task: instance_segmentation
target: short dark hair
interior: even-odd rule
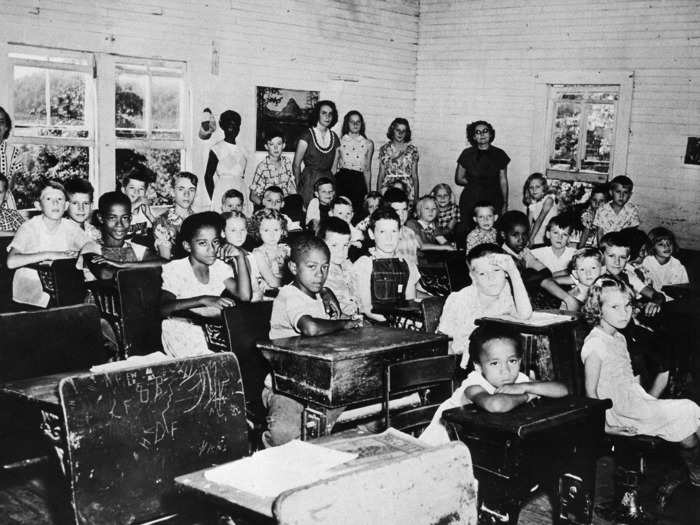
[[[276,185],[272,185],[265,188],[263,192],[263,198],[265,194],[265,193],[272,192],[270,193],[275,193],[281,195],[284,199],[284,192],[280,187]]]
[[[276,126],[266,126],[263,131],[263,135],[265,142],[268,142],[274,138],[279,137],[285,142],[286,142],[284,131],[280,127]]]
[[[142,164],[136,164],[123,175],[121,182],[122,186],[125,187],[127,186],[130,180],[138,180],[144,182],[146,187],[155,180],[155,176],[154,172],[147,167]]]
[[[560,213],[562,214],[556,215],[549,220],[546,226],[546,230],[549,231],[553,225],[555,225],[562,229],[568,228],[570,232],[573,230],[573,219],[569,213]]]
[[[408,120],[402,117],[398,117],[393,120],[390,125],[387,131],[386,137],[390,140],[394,140],[394,134],[395,128],[399,125],[404,125],[406,128],[406,132],[404,142],[409,143],[411,140],[412,135],[410,126]]]
[[[1,106],[0,107],[0,111],[4,116],[5,120],[7,124],[7,129],[3,137],[0,137],[0,142],[3,141],[8,138],[12,129],[13,125],[12,120],[8,112]]]
[[[621,247],[628,248],[631,252],[632,246],[629,237],[619,230],[615,232],[610,232],[603,235],[600,241],[599,245],[600,249],[604,251],[605,248],[610,247]]]
[[[221,217],[224,222],[224,228],[226,223],[229,219],[235,218],[238,218],[243,219],[247,224],[247,218],[244,213],[241,212],[236,210],[231,210],[233,211],[223,212],[221,213]]]
[[[231,198],[236,198],[242,201],[243,202],[244,201],[244,197],[242,193],[238,190],[234,188],[229,188],[231,189],[226,190],[222,197],[223,202],[224,200]]]
[[[103,194],[98,200],[98,213],[102,216],[108,213],[112,206],[116,204],[123,205],[131,214],[131,201],[125,194],[119,191],[111,191]]]
[[[634,184],[632,180],[628,177],[624,175],[620,175],[613,178],[609,183],[609,187],[612,191],[613,185],[619,185],[629,189],[631,191],[633,190]]]
[[[305,232],[295,237],[290,246],[290,260],[298,265],[306,254],[313,250],[321,250],[330,259],[330,251],[324,241],[310,233]]]
[[[513,344],[518,357],[522,357],[522,346],[520,334],[514,330],[501,326],[487,325],[483,325],[477,327],[472,333],[469,338],[469,355],[472,363],[479,363],[481,355],[484,353],[486,344],[491,341],[496,340],[510,340]]]
[[[476,212],[477,208],[487,208],[485,207],[491,208],[492,212],[495,214],[497,213],[496,207],[492,202],[485,200],[479,200],[474,206],[472,210],[472,214],[476,216]]]
[[[318,237],[325,240],[325,237],[328,232],[331,232],[343,235],[351,235],[350,227],[345,221],[337,217],[328,217],[322,221],[318,233]]]
[[[400,189],[391,187],[386,190],[383,196],[384,202],[389,204],[394,203],[404,202],[407,204],[409,203],[409,199],[407,193]]]
[[[468,141],[472,147],[476,147],[477,143],[475,139],[475,134],[477,126],[481,125],[486,126],[489,131],[490,139],[489,143],[493,142],[495,138],[495,130],[493,126],[488,122],[483,120],[480,120],[469,123],[466,128],[466,135]]]
[[[179,234],[179,238],[181,242],[185,241],[190,242],[200,229],[207,227],[213,227],[219,236],[224,226],[224,222],[220,214],[211,211],[192,214],[183,220]]]
[[[190,172],[185,171],[181,171],[172,176],[171,184],[174,189],[177,179],[184,178],[190,181],[196,188],[198,184],[198,177]]]
[[[92,202],[94,195],[94,188],[91,183],[87,180],[83,178],[78,177],[74,177],[64,182],[64,187],[68,198],[77,193],[81,193],[88,194]]]
[[[591,196],[594,194],[600,193],[605,195],[607,200],[608,198],[609,200],[609,189],[608,184],[602,183],[604,184],[596,184],[592,186],[590,194]]]
[[[226,110],[220,114],[219,121],[219,127],[223,130],[228,126],[226,125],[230,123],[234,124],[238,131],[240,128],[242,120],[240,114],[235,111],[231,110]],[[236,131],[236,135],[239,133]]]
[[[333,185],[333,186],[335,190],[335,185],[333,181],[333,180],[328,177],[321,177],[315,181],[313,188],[314,188],[314,192],[318,191],[318,190],[322,185],[329,184]]]
[[[483,243],[475,246],[467,253],[466,258],[467,265],[471,265],[474,260],[481,258],[490,254],[503,254],[505,253],[501,247],[494,243]]]
[[[321,107],[325,105],[331,108],[333,112],[333,116],[330,125],[327,127],[331,128],[337,124],[338,120],[338,113],[337,108],[334,102],[330,100],[322,100],[317,102],[313,109],[310,117],[309,124],[312,127],[316,126],[319,120]]]
[[[379,203],[380,208],[384,201],[383,197],[381,193],[377,191],[370,191],[365,195],[363,203],[363,206],[366,211],[369,199],[376,199],[380,202]]]
[[[394,209],[389,206],[384,205],[379,208],[370,216],[369,227],[370,230],[374,230],[377,222],[381,220],[394,220],[401,227],[400,219],[397,213]]]
[[[336,196],[333,200],[330,205],[330,209],[333,209],[335,206],[340,205],[344,205],[348,206],[353,207],[353,204],[351,200],[347,197],[343,195],[339,195],[341,196]]]
[[[510,210],[503,214],[498,220],[496,226],[499,233],[504,234],[512,230],[515,226],[524,225],[529,231],[529,222],[527,217],[523,212],[516,210]]]
[[[359,133],[361,136],[366,138],[365,129],[365,121],[363,115],[359,111],[355,110],[351,110],[345,114],[343,121],[341,132],[341,137],[349,133],[349,122],[350,118],[355,115],[359,117],[361,122]]]

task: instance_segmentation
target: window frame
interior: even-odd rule
[[[551,178],[568,181],[579,181],[591,183],[604,183],[615,176],[625,174],[627,169],[632,94],[634,85],[634,71],[582,71],[580,72],[542,72],[535,76],[536,84],[536,101],[533,122],[533,131],[531,149],[531,171],[545,174]],[[608,174],[581,171],[575,172],[549,168],[552,139],[552,130],[556,104],[556,94],[569,87],[573,88],[599,88],[603,90],[614,86],[619,90],[615,120],[615,130]],[[579,147],[585,147],[585,135],[579,142]]]

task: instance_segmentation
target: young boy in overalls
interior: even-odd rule
[[[361,302],[360,307],[361,313],[370,320],[380,322],[386,321],[385,317],[373,312],[373,307],[400,304],[410,300],[414,300],[416,296],[416,285],[421,277],[415,263],[406,261],[397,254],[399,242],[400,222],[399,215],[391,208],[385,207],[377,210],[371,216],[368,230],[370,237],[376,244],[369,254],[361,257],[354,263],[353,269],[356,288]]]

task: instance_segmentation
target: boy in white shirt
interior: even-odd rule
[[[545,265],[553,274],[560,271],[567,269],[576,249],[567,245],[572,232],[572,225],[567,214],[555,215],[547,224],[545,236],[549,243],[549,245],[530,250],[533,256]]]

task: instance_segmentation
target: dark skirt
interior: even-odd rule
[[[359,171],[342,168],[336,173],[336,195],[348,197],[352,202],[354,210],[356,214],[361,210],[364,203],[364,199],[368,191],[364,174],[363,172]]]

